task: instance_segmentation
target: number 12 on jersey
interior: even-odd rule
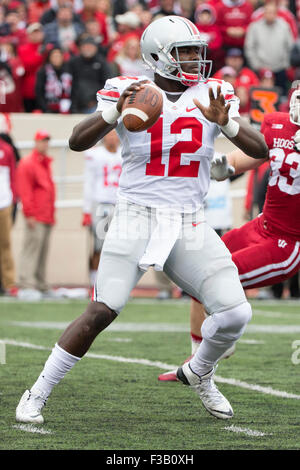
[[[200,161],[192,161],[188,164],[181,164],[181,158],[182,154],[194,154],[202,145],[203,125],[194,117],[178,117],[170,126],[170,134],[181,134],[184,129],[191,129],[191,140],[178,142],[170,149],[169,156],[169,161],[168,165],[162,163],[163,149],[163,119],[161,116],[158,120],[147,132],[151,134],[150,157],[150,161],[146,165],[146,175],[153,176],[166,176],[166,172],[168,177],[198,177]],[[168,167],[166,171],[166,166]]]

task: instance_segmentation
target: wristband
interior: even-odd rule
[[[227,124],[223,126],[220,126],[220,128],[229,138],[233,138],[236,137],[239,131],[240,126],[238,122],[230,118]]]
[[[103,120],[109,124],[114,124],[120,116],[122,114],[117,110],[117,106],[115,103],[114,105],[107,109],[106,109],[102,112],[102,116]]]

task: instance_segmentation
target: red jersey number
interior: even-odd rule
[[[170,134],[181,134],[184,129],[191,129],[191,139],[187,141],[178,141],[170,150],[169,156],[168,175],[170,177],[198,177],[200,162],[198,161],[192,161],[188,164],[182,164],[181,161],[182,154],[194,154],[202,145],[202,141],[203,125],[194,117],[187,118],[185,117],[180,117],[171,124],[170,129]],[[163,132],[163,118],[161,117],[147,132],[151,134],[150,155],[150,161],[146,166],[146,175],[157,176],[164,176],[166,165],[162,163],[162,158],[163,150],[162,146]]]
[[[104,181],[104,185],[105,187],[112,186],[118,187],[118,184],[122,169],[121,165],[116,165],[112,167],[112,168],[107,165],[106,164],[103,168]]]

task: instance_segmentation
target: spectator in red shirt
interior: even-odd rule
[[[0,137],[0,178],[1,182],[0,189],[0,278],[1,286],[5,294],[12,296],[16,296],[15,279],[15,270],[11,247],[12,210],[13,203],[16,201],[15,174],[15,157],[12,147],[2,139]]]
[[[102,46],[107,46],[109,41],[108,34],[108,30],[106,20],[106,15],[98,10],[97,5],[97,0],[83,0],[83,9],[79,13],[82,22],[84,23],[88,20],[92,19],[96,19],[98,22],[100,27],[100,31],[103,38]]]
[[[147,75],[147,70],[141,57],[140,46],[139,40],[136,38],[129,38],[125,43],[119,54],[116,56],[115,63],[119,71],[118,75],[131,76]],[[151,78],[152,76],[151,72],[150,74]]]
[[[228,50],[225,58],[225,65],[231,67],[235,70],[237,74],[235,82],[235,91],[237,95],[240,99],[240,114],[248,114],[250,107],[249,91],[251,86],[257,86],[259,82],[257,75],[249,68],[244,66],[244,60],[243,55],[241,50],[237,48],[233,48]],[[222,78],[219,70],[214,76],[214,78]]]
[[[47,0],[33,0],[29,3],[28,8],[28,15],[27,13],[28,24],[34,23],[36,22],[40,22],[41,16],[42,18],[43,13],[51,8],[51,3]]]
[[[27,10],[27,3],[28,2],[24,3],[21,1],[11,1],[10,4],[10,9],[17,11],[17,12],[19,16],[19,28],[25,30],[27,25],[29,24]]]
[[[241,50],[237,48],[232,48],[227,51],[225,59],[225,65],[232,67],[236,70],[237,74],[236,86],[244,86],[248,88],[252,86],[256,86],[259,81],[257,75],[249,68],[244,65],[244,61],[243,54]],[[221,78],[218,71],[214,76],[214,78]]]
[[[251,19],[253,8],[249,0],[222,0],[217,6],[217,24],[220,26],[225,48],[230,48],[237,47],[243,49],[246,31]]]
[[[111,47],[108,52],[107,59],[109,62],[113,62],[118,54],[122,49],[125,43],[129,38],[134,37],[139,39],[142,33],[142,29],[139,29],[141,23],[139,18],[137,14],[133,12],[129,11],[121,15],[117,15],[115,18],[117,25],[117,31],[118,33]]]
[[[23,78],[25,71],[24,67],[20,59],[16,55],[16,49],[9,39],[3,39],[0,43],[0,80],[6,85],[3,88],[5,95],[4,103],[1,104],[1,112],[9,113],[14,112],[24,112],[23,104],[23,100],[21,91]]]
[[[22,203],[25,221],[23,247],[21,252],[19,280],[20,287],[19,296],[21,299],[32,300],[39,300],[49,289],[46,279],[46,266],[48,254],[49,242],[51,230],[55,222],[55,187],[52,176],[51,165],[52,160],[48,155],[48,147],[50,136],[47,131],[42,131],[35,133],[35,145],[33,151],[27,156],[21,159],[17,171],[17,183],[18,193]]]
[[[19,13],[15,10],[10,10],[6,15],[5,21],[9,27],[9,31],[7,39],[9,38],[10,42],[11,42],[17,46],[25,42],[26,40],[26,32],[24,28],[20,27],[20,17]]]
[[[208,53],[209,57],[213,62],[213,71],[216,71],[222,65],[223,57],[223,52],[222,47],[223,41],[221,32],[220,28],[216,23],[216,9],[211,5],[207,3],[204,3],[196,9],[194,16],[195,23],[199,31],[208,44]]]
[[[31,112],[37,108],[36,97],[35,93],[36,75],[38,70],[43,63],[46,57],[46,53],[42,49],[44,36],[42,25],[38,23],[33,23],[27,27],[27,35],[28,41],[24,44],[20,45],[18,49],[18,54],[25,68],[25,73],[22,88],[22,93],[24,104],[25,112]]]
[[[229,66],[225,66],[221,68],[219,72],[221,79],[229,83],[235,88],[237,73],[233,67]]]
[[[273,88],[275,85],[275,76],[271,69],[265,68],[261,69],[260,69],[258,74],[259,82],[259,86],[263,88]]]

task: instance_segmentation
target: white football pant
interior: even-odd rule
[[[182,230],[165,263],[164,270],[168,277],[183,290],[203,303],[208,314],[226,311],[246,302],[246,298],[240,282],[237,269],[232,261],[230,252],[214,230],[203,221],[203,210],[194,213],[182,215]],[[127,302],[131,292],[144,273],[138,267],[139,261],[143,255],[156,222],[155,213],[156,209],[141,206],[122,200],[116,206],[115,213],[104,242],[94,290],[94,301],[102,302],[117,313],[121,311]]]

